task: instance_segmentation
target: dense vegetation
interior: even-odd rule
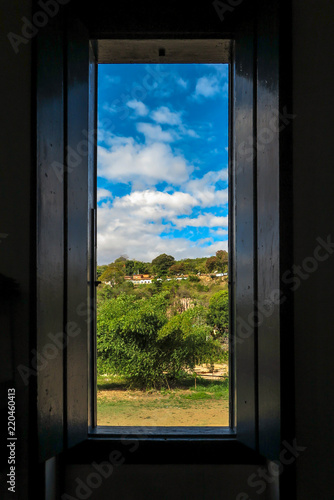
[[[143,262],[135,260],[131,260],[124,256],[119,257],[113,262],[107,265],[98,266],[97,273],[98,280],[110,282],[111,281],[116,283],[121,282],[125,275],[144,274],[154,275],[158,277],[187,275],[191,274],[220,273],[227,272],[228,260],[228,252],[221,250],[216,252],[216,255],[208,258],[184,259],[176,261],[172,255],[162,254],[158,256],[150,262]]]
[[[206,263],[209,259],[187,259],[178,262],[171,256],[163,254],[148,264],[122,257],[107,266],[99,266],[98,271],[100,281],[110,281],[111,285],[102,284],[98,288],[98,312],[97,335],[98,373],[122,375],[134,384],[145,387],[167,386],[186,370],[191,372],[196,365],[206,363],[210,364],[227,359],[226,340],[228,329],[228,302],[227,279],[217,278],[214,274],[203,277],[199,273],[208,271]],[[123,279],[125,275],[135,273],[142,274],[146,273],[155,276],[151,284],[135,286],[131,281]],[[217,271],[222,270],[221,255],[218,251],[216,257],[211,258],[210,265],[212,270],[212,258],[217,260]],[[186,279],[166,279],[183,275],[186,269],[188,275]]]

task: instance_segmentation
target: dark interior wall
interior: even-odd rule
[[[213,466],[208,463],[204,465],[176,464],[177,458],[169,455],[170,465],[154,465],[155,459],[153,454],[149,457],[149,462],[138,465],[125,465],[115,470],[112,476],[102,479],[101,484],[96,474],[96,463],[101,463],[97,456],[88,457],[85,465],[74,462],[65,465],[65,482],[63,491],[74,497],[86,493],[92,498],[101,500],[110,496],[129,499],[151,498],[178,499],[190,497],[196,499],[215,498],[245,500],[251,497],[260,486],[248,483],[257,476],[261,464],[247,465],[227,465]],[[177,14],[179,23],[172,23],[173,29],[184,35],[188,33],[217,34],[222,30],[222,23],[211,4],[206,4],[206,8],[202,10],[189,2],[182,2],[182,5],[188,4],[188,8],[181,9],[175,1],[160,6],[152,1],[151,8],[142,9],[140,4],[132,3],[129,16],[121,4],[110,4],[99,2],[87,23],[90,28],[91,38],[114,35],[129,36],[134,33],[152,33],[158,37],[170,30],[170,20]],[[265,488],[259,498],[267,499],[272,498],[270,490],[277,492],[277,486],[265,484]],[[227,14],[226,19],[232,30],[233,24]],[[98,482],[94,489],[94,479]],[[154,23],[147,20],[154,19]],[[88,465],[95,461],[95,465]],[[229,32],[224,24],[224,29]],[[151,2],[145,2],[146,6]],[[198,15],[201,11],[203,16]]]
[[[29,342],[32,320],[30,312],[32,262],[30,256],[31,230],[31,198],[33,194],[31,187],[32,164],[31,157],[31,114],[32,110],[31,93],[31,61],[32,45],[30,40],[25,39],[24,43],[19,43],[15,52],[7,36],[11,33],[22,36],[23,17],[31,18],[31,2],[16,0],[9,2],[1,0],[0,4],[1,48],[1,58],[2,66],[0,80],[1,138],[0,159],[0,326],[1,350],[0,375],[0,447],[0,495],[1,499],[13,498],[13,494],[7,491],[7,463],[7,388],[14,388],[16,392],[16,431],[19,438],[16,447],[17,467],[21,476],[16,490],[24,498],[28,482],[27,458],[28,454],[29,390],[28,379],[21,377],[17,367],[29,367]]]
[[[167,2],[158,3],[154,0],[146,0],[142,2],[129,1],[125,10],[123,2],[108,2],[99,0],[95,4],[93,12],[89,5],[86,11],[80,8],[80,15],[90,28],[91,38],[112,38],[116,32],[118,37],[135,38],[139,35],[146,37],[159,36],[174,36],[177,32],[182,38],[190,33],[202,33],[205,37],[208,33],[212,35],[221,33],[223,24],[226,35],[235,31],[236,10],[239,16],[252,2],[240,0],[233,1],[234,6],[220,9],[222,21],[210,2],[206,0],[197,0],[196,4],[191,0],[184,0],[180,2],[176,0],[171,0]]]
[[[250,465],[185,465],[124,465],[115,469],[109,477],[105,478],[94,479],[95,468],[91,465],[69,466],[66,473],[67,494],[79,499],[78,494],[87,494],[93,500],[100,500],[110,498],[117,498],[129,500],[184,500],[188,499],[199,500],[247,500],[254,497],[255,488],[246,483],[251,475],[257,475],[258,466]],[[271,496],[269,484],[264,493],[255,496],[261,500],[275,500],[275,497]]]
[[[334,479],[332,468],[334,394],[332,361],[334,312],[331,290],[334,274],[334,258],[329,247],[328,259],[320,261],[316,270],[314,262],[304,259],[312,256],[319,243],[316,238],[332,241],[334,202],[333,191],[334,181],[332,123],[334,76],[332,56],[334,49],[332,22],[334,15],[334,4],[329,0],[293,0],[293,44],[294,136],[294,234],[293,243],[295,264],[304,266],[303,276],[308,276],[292,282],[298,289],[294,292],[296,411],[296,436],[298,445],[307,447],[296,462],[297,470],[297,500],[332,500],[334,493]],[[34,337],[33,324],[29,302],[34,303],[33,268],[30,250],[34,235],[33,211],[34,185],[31,181],[34,168],[31,158],[31,118],[33,102],[31,98],[31,42],[19,45],[19,53],[15,54],[6,36],[8,32],[21,33],[22,17],[30,18],[30,2],[1,0],[1,29],[5,36],[1,41],[2,62],[1,85],[2,146],[0,151],[1,179],[0,214],[0,274],[16,281],[20,293],[10,292],[12,281],[1,282],[1,321],[2,359],[0,364],[1,384],[1,448],[4,439],[6,391],[9,386],[17,389],[18,455],[20,480],[17,484],[22,498],[27,498],[28,464],[28,447],[29,399],[28,388],[17,370],[18,365],[28,366],[29,354],[29,336]],[[190,498],[223,498],[234,500],[237,493],[250,491],[250,498],[257,497],[253,488],[247,491],[247,479],[259,466],[153,466],[125,465],[101,486],[102,493],[91,498],[136,498],[152,497],[157,487],[166,492],[165,498],[178,498],[177,493],[186,491]],[[70,492],[77,477],[87,478],[92,469],[88,466],[70,466],[66,475]],[[0,497],[6,498],[5,478],[1,474]],[[2,461],[0,469],[3,475],[6,462]],[[322,249],[318,255],[324,259],[326,251]]]
[[[334,67],[333,60],[334,42],[333,31],[334,3],[330,0],[293,0],[293,93],[295,118],[293,122],[294,138],[293,150],[294,162],[294,264],[303,268],[303,277],[299,277],[290,285],[295,287],[294,298],[295,307],[296,429],[297,442],[307,448],[297,460],[297,483],[298,499],[315,499],[328,500],[334,498],[333,454],[334,440],[334,379],[333,360],[334,338],[333,334],[334,314],[333,299],[334,261],[333,248],[323,249],[317,255],[318,237],[327,242],[334,242],[334,149],[332,112],[334,108]]]

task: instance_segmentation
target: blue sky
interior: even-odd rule
[[[150,261],[161,253],[172,254],[176,259],[212,256],[219,249],[227,249],[228,211],[227,180],[228,152],[228,65],[187,64],[143,65],[108,65],[99,65],[98,86],[98,251],[98,265],[109,263],[121,255],[126,255],[131,259]]]

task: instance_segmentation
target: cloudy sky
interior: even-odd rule
[[[98,152],[98,265],[106,264],[123,255],[145,261],[150,261],[161,253],[172,254],[176,259],[212,256],[219,249],[227,249],[228,210],[227,175],[228,153],[228,74],[227,65],[133,65],[99,65],[98,88],[98,125],[99,129]]]

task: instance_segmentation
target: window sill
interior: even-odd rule
[[[224,439],[234,437],[237,435],[228,427],[212,427],[167,426],[161,426],[157,427],[147,426],[119,426],[115,427],[109,426],[97,426],[89,432],[89,437],[94,437],[121,438],[131,438],[135,437],[137,439],[183,439]]]
[[[67,451],[65,459],[67,464],[90,464],[94,462],[101,462],[107,460],[111,453],[116,452],[123,458],[124,464],[153,464],[157,465],[176,464],[265,464],[265,459],[255,452],[238,441],[236,434],[227,427],[212,428],[194,427],[162,427],[158,428],[142,427],[96,427],[89,435],[87,440]]]

